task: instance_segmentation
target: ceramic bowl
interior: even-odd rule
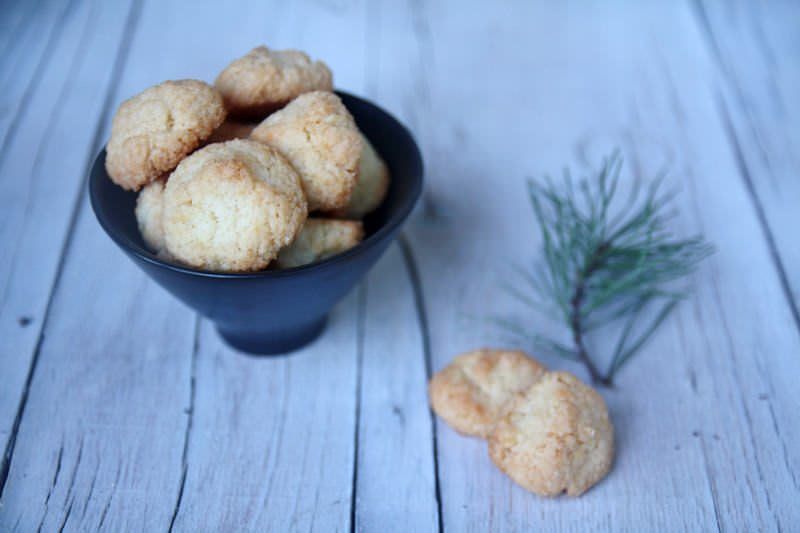
[[[346,252],[313,264],[285,270],[268,270],[250,273],[216,273],[203,271],[163,261],[147,249],[138,231],[134,210],[137,193],[125,191],[110,180],[105,170],[105,150],[100,152],[93,164],[89,178],[89,191],[92,207],[101,226],[117,245],[145,272],[161,286],[190,307],[214,322],[221,336],[232,346],[242,351],[255,354],[279,354],[292,351],[314,340],[323,331],[328,313],[359,281],[383,254],[411,212],[422,190],[423,168],[420,152],[409,131],[389,114],[370,102],[346,93],[337,92],[361,130],[370,140],[390,168],[392,181],[384,204],[364,219],[366,236],[361,243]]]

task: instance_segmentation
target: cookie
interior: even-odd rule
[[[166,181],[166,176],[154,181],[145,186],[138,194],[135,210],[135,214],[140,232],[145,243],[154,253],[158,254],[165,250],[163,223],[163,193]]]
[[[489,453],[494,463],[517,483],[528,490],[544,496],[554,496],[566,491],[567,495],[578,496],[595,484],[607,474],[612,464],[614,449],[613,429],[604,400],[599,394],[566,371],[547,374],[516,399],[510,410],[498,421],[489,438]]]
[[[251,134],[251,138],[274,147],[284,155],[300,174],[310,211],[323,210],[333,210],[345,207],[348,203],[355,185],[362,148],[361,136],[352,117],[339,98],[334,93],[317,91],[300,95],[285,107],[266,118]]]
[[[305,222],[307,207],[298,175],[289,163],[275,150],[257,142],[246,140],[233,140],[227,142],[208,145],[182,161],[171,175],[165,187],[163,220],[166,248],[178,261],[199,269],[226,272],[256,271],[265,268],[281,249],[293,241]]]
[[[502,415],[516,395],[525,390],[540,379],[545,372],[545,368],[522,352],[500,350],[482,349],[457,356],[448,366],[432,377],[429,386],[429,395],[433,410],[452,427],[463,434],[484,437],[488,436],[496,422]]]
[[[252,50],[246,55],[234,61],[221,72],[214,83],[224,98],[225,104],[231,114],[240,118],[261,119],[269,113],[281,107],[303,93],[318,90],[332,91],[332,75],[330,70],[322,61],[312,61],[305,53],[295,50],[271,50],[263,45]]]
[[[106,169],[113,182],[128,190],[137,190],[175,168],[180,161],[202,144],[225,119],[226,113],[221,96],[214,88],[201,81],[193,80],[165,81],[150,88],[122,103],[113,118],[111,136],[107,146]]]
[[[351,219],[360,219],[377,208],[384,200],[388,190],[390,179],[388,167],[367,138],[362,133],[362,150],[359,162],[358,174],[354,188],[347,206],[330,213],[333,217]]]
[[[343,252],[355,246],[363,239],[364,231],[361,221],[351,221],[315,218],[309,218],[295,241],[281,251],[276,261],[276,267],[284,269],[310,264]]]
[[[230,119],[228,119],[219,126],[212,134],[207,141],[208,144],[227,141],[235,139],[247,139],[253,130],[258,125],[257,123],[241,122]]]

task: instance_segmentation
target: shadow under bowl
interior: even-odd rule
[[[409,131],[393,117],[372,103],[346,93],[337,92],[360,128],[386,162],[391,172],[391,183],[384,203],[364,219],[365,237],[357,246],[343,253],[313,264],[284,270],[270,270],[248,273],[218,273],[203,271],[163,261],[146,248],[138,229],[134,211],[137,193],[123,190],[110,180],[105,169],[105,149],[96,157],[89,176],[89,192],[92,207],[101,226],[117,245],[143,270],[160,285],[190,307],[214,322],[220,334],[231,346],[247,353],[268,355],[285,353],[299,348],[315,339],[323,331],[328,313],[357,283],[383,254],[412,210],[422,190],[423,167],[420,152]]]

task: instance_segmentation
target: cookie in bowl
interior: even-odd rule
[[[281,251],[276,260],[276,266],[281,269],[297,267],[313,263],[341,253],[350,249],[355,246],[363,239],[364,231],[362,223],[357,221],[313,218],[309,218],[297,238],[288,246]]]
[[[170,259],[165,246],[163,223],[163,204],[164,192],[167,176],[163,176],[145,186],[139,193],[136,201],[135,214],[140,233],[146,245],[161,258]]]
[[[233,116],[248,119],[260,119],[303,93],[317,90],[332,91],[332,73],[325,63],[311,60],[307,54],[297,50],[272,50],[264,46],[258,46],[244,56],[235,60],[220,73],[215,82],[215,86],[223,95],[226,107]]]
[[[300,175],[310,211],[339,209],[347,206],[356,183],[359,161],[362,150],[362,137],[350,113],[337,95],[329,92],[317,91],[300,95],[285,107],[266,118],[251,134],[251,138],[275,148],[287,158]]]
[[[166,249],[177,261],[196,268],[218,272],[246,272],[264,269],[277,255],[280,250],[292,242],[302,227],[307,215],[307,206],[298,175],[289,163],[273,148],[250,140],[234,140],[208,145],[185,159],[169,177],[164,192],[163,223]]]
[[[362,134],[362,151],[359,161],[357,178],[349,202],[345,207],[329,212],[332,217],[350,219],[360,219],[378,208],[386,197],[390,182],[390,175],[388,167],[367,137]]]
[[[199,80],[165,81],[121,103],[113,119],[110,139],[107,145],[106,169],[112,181],[126,190],[136,191],[174,169],[183,158],[200,146],[225,119],[226,113],[221,95],[211,86]]]
[[[234,119],[227,119],[212,133],[207,142],[209,144],[237,139],[247,139],[258,124],[256,123],[238,121]]]

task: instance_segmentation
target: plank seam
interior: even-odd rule
[[[356,532],[357,504],[358,492],[357,494],[360,431],[361,402],[362,392],[362,371],[364,352],[365,324],[365,314],[367,295],[367,282],[365,281],[360,285],[358,296],[357,341],[356,389],[356,393],[354,435],[354,455],[351,484],[350,532]]]
[[[716,526],[718,533],[721,532],[721,526],[718,502],[718,494],[711,475],[710,468],[710,464],[708,459],[708,455],[704,438],[702,434],[696,434],[700,442],[700,447],[706,473],[706,477],[713,502],[713,506],[715,517]]]
[[[402,254],[411,283],[417,319],[422,339],[424,360],[427,380],[431,379],[433,370],[429,323],[425,306],[424,294],[418,267],[412,248],[405,234],[401,234],[399,241]],[[443,532],[442,501],[441,497],[440,474],[438,455],[438,441],[436,419],[430,407],[428,410],[430,418],[435,479],[435,494],[437,513],[438,532]]]
[[[768,485],[764,477],[763,469],[758,454],[758,448],[754,432],[753,419],[744,395],[736,395],[747,425],[747,435],[753,455],[753,460],[769,512],[775,521],[777,529],[781,529],[780,520],[773,507]],[[738,368],[738,352],[735,346],[722,301],[718,282],[714,277],[712,285],[713,297],[719,312],[720,323],[724,332],[730,355],[734,363],[731,368],[732,377],[738,388],[742,389]],[[756,496],[756,490],[748,481],[752,495]],[[779,433],[776,438],[781,441]],[[743,441],[743,448],[746,448]]]
[[[30,20],[36,12],[40,2],[29,11],[20,13],[19,16],[7,42],[3,45],[3,49],[0,52],[0,57],[7,58],[10,52],[10,48],[20,42],[20,36],[27,27],[28,27]]]
[[[23,213],[23,229],[29,218],[33,202],[32,191],[35,183],[40,176],[42,162],[45,152],[49,148],[52,138],[52,130],[48,130],[42,139],[37,149],[27,184],[25,203]],[[70,65],[69,72],[77,71],[88,45],[91,28],[96,17],[96,5],[92,4],[88,13],[79,43]],[[4,285],[3,295],[0,299],[0,306],[5,305],[10,289],[10,281],[17,267],[19,259],[18,251],[21,243],[24,230],[20,230],[11,252],[12,259]],[[68,77],[62,86],[54,106],[48,117],[47,124],[54,124],[59,120],[64,107],[62,103],[74,87],[72,78]],[[78,201],[77,197],[74,202]]]
[[[723,125],[733,149],[736,163],[741,177],[754,208],[768,247],[771,258],[778,275],[782,290],[789,306],[796,328],[800,333],[800,310],[793,294],[792,287],[771,229],[762,203],[755,188],[750,170],[745,159],[740,140],[734,128],[730,113],[722,95],[718,93],[716,97],[718,111],[722,118]],[[730,87],[742,105],[744,98],[738,85],[733,81],[719,45],[714,37],[711,25],[701,0],[693,0],[692,4],[694,13],[707,46],[711,49],[711,53],[721,72],[724,83]],[[766,162],[769,159],[764,152],[763,147],[759,144],[759,149]],[[750,126],[754,129],[754,125],[747,116]]]
[[[723,125],[733,149],[736,163],[741,177],[754,208],[768,247],[769,253],[778,276],[782,291],[786,300],[796,328],[800,333],[800,310],[793,296],[791,285],[773,234],[770,228],[763,205],[755,190],[753,179],[745,160],[740,141],[734,130],[730,114],[722,97],[718,93],[717,98],[717,107],[722,119]]]
[[[63,23],[73,5],[74,0],[70,0],[65,6],[56,19],[48,35],[46,44],[32,76],[25,88],[22,95],[19,100],[16,111],[0,147],[0,165],[4,162],[7,154],[8,148],[15,136],[22,118],[30,108],[29,101],[41,78],[46,66],[48,65],[53,56],[51,51],[57,40],[60,39],[65,24]]]
[[[84,182],[78,190],[68,225],[67,237],[61,251],[51,291],[45,309],[42,325],[23,389],[19,405],[6,446],[0,467],[0,502],[5,490],[11,462],[22,417],[26,408],[31,385],[38,362],[55,293],[63,273],[67,255],[73,240],[74,231],[77,224],[78,215],[83,204],[81,200],[93,155],[100,141],[104,125],[109,114],[113,97],[121,77],[121,71],[127,58],[134,30],[139,20],[140,0],[133,0],[130,10],[127,17],[119,50],[113,66],[111,80],[96,128],[94,137],[90,146],[84,173]]]
[[[172,532],[181,506],[188,472],[188,453],[193,426],[196,392],[196,370],[199,347],[200,315],[196,314],[194,323],[193,342],[190,367],[189,406],[187,410],[187,422],[184,434],[184,439],[181,458],[181,477],[177,496],[172,515],[169,524],[168,531]]]

